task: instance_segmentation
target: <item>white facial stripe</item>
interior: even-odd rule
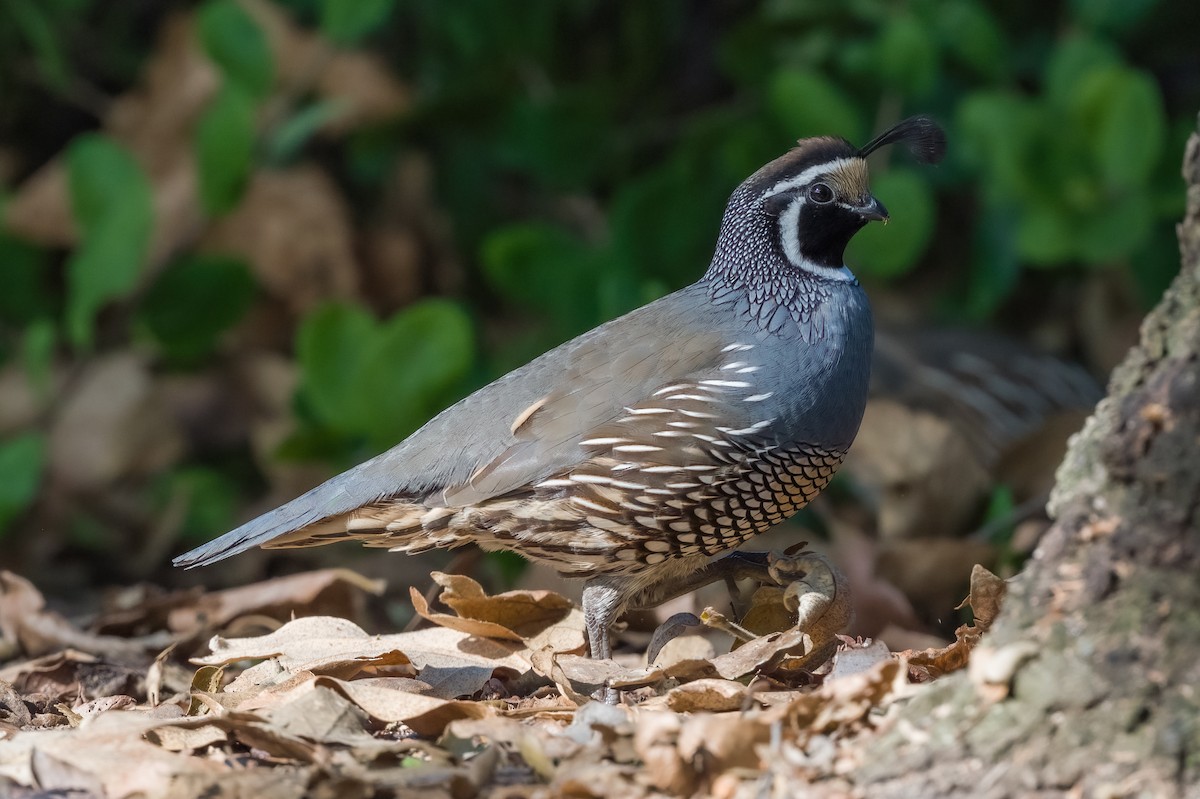
[[[806,203],[805,195],[799,195],[790,203],[778,217],[778,221],[782,247],[789,262],[797,268],[834,280],[851,282],[856,279],[846,266],[831,268],[812,263],[803,257],[800,250],[799,219],[801,211]],[[810,170],[801,174],[807,174]]]
[[[764,199],[783,192],[802,187],[813,181],[817,176],[840,169],[860,159],[847,159],[843,158],[822,163],[809,168],[797,175],[779,182],[763,195]]]

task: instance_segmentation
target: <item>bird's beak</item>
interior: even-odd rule
[[[881,221],[886,224],[889,219],[889,215],[887,209],[874,196],[869,196],[866,202],[854,209],[857,214],[866,221]]]

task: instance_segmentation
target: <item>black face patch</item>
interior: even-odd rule
[[[807,201],[800,210],[797,227],[801,256],[815,265],[836,269],[844,266],[844,252],[851,239],[867,222],[863,217],[837,204],[819,205]]]

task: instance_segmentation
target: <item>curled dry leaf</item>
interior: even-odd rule
[[[836,730],[845,732],[855,725],[865,721],[869,713],[878,708],[905,686],[907,681],[899,659],[890,659],[876,663],[870,668],[841,678],[828,680],[816,691],[799,694],[789,703],[768,709],[763,715],[768,721],[785,720],[796,729],[804,731],[806,735],[830,732]]]
[[[671,710],[677,712],[694,712],[701,711],[714,712],[733,711],[742,708],[747,700],[747,687],[740,682],[720,679],[700,679],[671,689],[665,696],[665,704]]]
[[[149,731],[172,722],[133,712],[102,713],[78,728],[19,732],[0,749],[0,777],[6,777],[21,786],[34,787],[47,792],[85,790],[116,799],[137,796],[172,796],[171,783],[177,775],[190,772],[215,776],[225,769],[215,761],[187,757],[161,748],[144,737]]]
[[[160,649],[170,640],[160,635],[139,639],[132,639],[91,634],[78,629],[60,614],[46,609],[44,597],[29,581],[11,572],[0,570],[0,636],[18,643],[25,654],[35,657],[58,650],[71,649],[110,658],[118,661],[138,659],[149,651]]]
[[[174,632],[190,635],[200,631],[218,629],[239,617],[254,614],[285,620],[294,616],[320,613],[341,616],[352,614],[357,604],[355,598],[360,591],[380,596],[386,587],[384,580],[371,580],[348,569],[335,568],[318,570],[262,581],[235,588],[203,594],[197,597],[190,594],[180,595],[181,603],[171,608],[166,619],[167,627]]]
[[[267,635],[242,639],[213,638],[211,655],[192,662],[213,665],[245,659],[271,659],[244,672],[227,689],[233,691],[247,691],[259,686],[283,683],[298,673],[309,672],[347,679],[356,676],[415,676],[430,686],[430,693],[447,699],[473,694],[498,674],[517,675],[529,670],[520,645],[476,637],[461,631],[439,628],[372,637],[349,621],[325,617],[310,617],[295,620]]]
[[[959,607],[970,606],[976,615],[976,624],[962,625],[955,630],[955,641],[944,647],[924,650],[918,652],[906,651],[900,655],[907,659],[911,678],[917,682],[925,682],[966,667],[970,661],[971,653],[1000,611],[1007,587],[1004,581],[979,564],[972,569],[970,594]]]
[[[314,681],[316,685],[333,688],[350,700],[373,718],[385,723],[402,722],[420,735],[427,736],[439,736],[449,722],[461,719],[479,719],[492,715],[494,711],[491,706],[478,702],[439,699],[434,697],[398,690],[378,681],[370,680],[346,681],[328,677],[319,677]]]
[[[440,626],[490,638],[523,642],[533,651],[549,647],[556,651],[569,652],[582,650],[585,644],[582,614],[568,599],[552,591],[510,591],[489,597],[478,583],[465,575],[455,575],[433,572],[430,576],[444,589],[438,599],[456,612],[457,616],[431,611],[423,596],[413,588],[410,593],[414,607],[420,616]]]

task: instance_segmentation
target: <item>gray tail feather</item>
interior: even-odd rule
[[[321,520],[322,515],[312,511],[299,511],[294,507],[303,497],[252,520],[215,539],[173,559],[172,564],[178,567],[192,568],[213,563],[268,543],[277,538]]]

